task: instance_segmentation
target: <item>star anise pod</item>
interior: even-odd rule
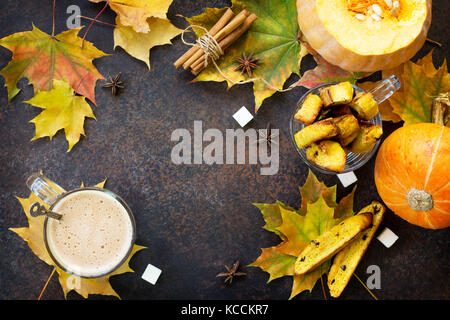
[[[253,53],[252,53],[248,56],[247,57],[245,52],[243,52],[242,57],[235,58],[235,62],[236,61],[240,63],[234,70],[235,71],[241,70],[241,75],[245,70],[250,78],[252,75],[252,69],[260,68],[261,67],[256,64],[259,63],[261,59],[257,58],[253,58]]]
[[[102,86],[108,88],[110,87],[113,95],[115,96],[120,88],[124,88],[123,83],[124,82],[120,81],[121,72],[120,72],[113,78],[109,77],[109,82],[106,83]]]
[[[227,270],[227,272],[220,273],[215,277],[225,277],[224,283],[228,283],[227,282],[231,283],[234,277],[237,276],[244,276],[247,274],[242,272],[237,272],[237,271],[239,267],[239,261],[236,261],[231,268],[225,265],[225,267]]]

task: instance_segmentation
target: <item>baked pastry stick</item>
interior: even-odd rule
[[[298,257],[295,263],[294,270],[295,274],[302,275],[312,270],[330,258],[351,242],[360,232],[366,229],[371,225],[373,213],[369,212],[365,212],[349,217],[340,223],[318,237],[305,247]]]
[[[339,297],[348,283],[356,268],[367,249],[377,229],[382,221],[385,212],[385,208],[381,203],[374,201],[369,205],[362,209],[357,215],[368,212],[373,214],[372,226],[364,231],[351,243],[340,251],[335,257],[332,265],[328,274],[328,286],[330,291],[330,295],[335,298]]]

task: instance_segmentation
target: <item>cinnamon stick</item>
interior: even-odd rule
[[[257,18],[256,14],[252,14],[247,17],[242,25],[218,43],[222,50],[226,49],[236,40],[244,33],[249,29],[252,24]],[[205,67],[204,62],[205,56],[204,58],[204,53],[191,65],[192,73],[196,74],[200,73]],[[211,58],[207,59],[210,60]]]
[[[244,9],[235,17],[223,28],[215,35],[212,37],[218,42],[231,33],[243,23],[249,14],[247,10]],[[183,68],[186,70],[200,57],[204,54],[203,50],[198,50],[183,64]]]
[[[213,36],[217,34],[222,28],[226,26],[229,21],[230,21],[234,14],[234,13],[229,7],[222,16],[216,23],[208,32]],[[200,48],[193,46],[177,60],[174,62],[174,66],[178,69],[180,67],[198,50],[200,50]]]

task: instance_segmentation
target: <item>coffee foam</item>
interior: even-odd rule
[[[82,190],[68,195],[63,198],[54,206],[53,211],[63,215],[61,220],[48,219],[47,228],[47,242],[50,250],[58,262],[69,272],[88,277],[95,277],[107,273],[117,266],[127,253],[131,245],[133,234],[133,227],[127,211],[117,200],[104,192],[96,190]]]

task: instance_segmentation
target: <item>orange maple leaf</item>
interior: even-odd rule
[[[21,92],[16,83],[22,78],[27,78],[34,87],[35,92],[39,91],[50,91],[53,87],[53,80],[64,80],[79,94],[84,96],[95,104],[95,85],[97,80],[104,78],[92,64],[92,60],[108,55],[99,50],[91,43],[85,40],[82,47],[82,39],[77,36],[81,28],[71,29],[54,36],[45,33],[33,25],[33,30],[13,34],[4,38],[0,39],[0,45],[12,51],[13,55],[11,61],[0,73],[4,77],[8,92],[8,101]]]

